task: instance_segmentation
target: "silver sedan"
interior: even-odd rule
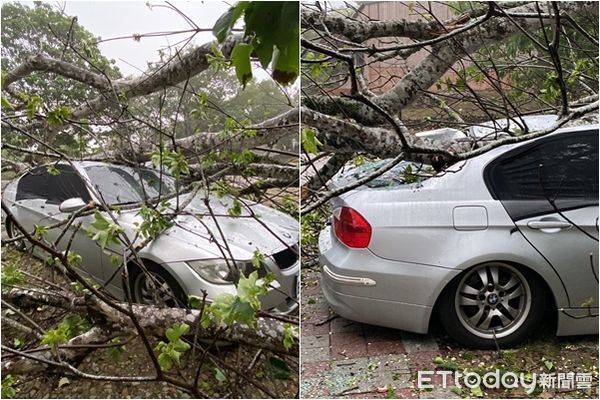
[[[418,183],[365,186],[334,199],[331,225],[320,234],[320,263],[322,270],[322,289],[329,304],[339,315],[361,322],[421,333],[428,332],[432,319],[437,318],[451,336],[464,345],[482,348],[508,347],[524,339],[536,329],[550,309],[557,319],[556,332],[559,336],[598,333],[598,124],[560,129],[549,135],[525,142],[503,146],[449,168],[444,172]]]
[[[251,260],[257,251],[265,257],[257,275],[264,277],[269,270],[277,276],[269,293],[262,298],[262,308],[285,313],[297,308],[297,280],[299,268],[298,245],[298,225],[296,220],[276,210],[250,202],[240,208],[240,216],[229,217],[228,211],[235,203],[228,195],[220,198],[212,195],[208,197],[209,211],[202,192],[190,199],[191,193],[174,196],[175,186],[173,179],[154,170],[106,163],[85,161],[37,167],[8,184],[3,193],[3,198],[15,220],[31,233],[36,225],[52,227],[43,237],[50,242],[55,242],[61,235],[65,225],[60,223],[69,219],[74,212],[79,212],[91,202],[122,208],[116,217],[126,236],[136,245],[145,241],[138,233],[141,221],[139,202],[160,196],[170,204],[168,211],[172,212],[177,205],[187,204],[184,210],[175,217],[172,225],[139,251],[138,256],[149,273],[145,274],[130,256],[128,286],[123,283],[118,267],[129,253],[123,243],[110,243],[103,249],[87,233],[96,219],[93,213],[85,213],[69,226],[68,231],[58,242],[58,249],[63,252],[71,235],[73,239],[70,249],[83,258],[78,271],[121,298],[125,298],[125,288],[129,286],[133,300],[140,303],[163,302],[169,305],[187,302],[187,295],[202,296],[205,291],[209,300],[221,293],[237,293],[230,267],[235,263],[237,269],[247,275],[254,270]],[[21,234],[9,217],[5,222],[9,237],[17,237]],[[44,259],[47,255],[34,245],[32,253]],[[18,241],[22,248],[30,247],[28,243]],[[106,220],[110,220],[108,214],[101,212]],[[157,296],[155,282],[159,283]]]

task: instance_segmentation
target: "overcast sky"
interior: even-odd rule
[[[95,35],[105,39],[155,32],[168,32],[191,29],[190,24],[173,10],[166,8],[165,2],[155,1],[148,2],[153,7],[148,7],[145,1],[66,1],[65,6],[65,12],[70,15],[77,16],[79,23]],[[109,59],[113,58],[124,75],[137,75],[147,67],[147,61],[159,61],[157,50],[177,43],[188,38],[189,34],[169,35],[154,37],[142,37],[139,42],[130,38],[99,43],[100,51]],[[192,20],[198,27],[211,29],[218,17],[228,9],[229,5],[222,1],[172,1],[171,3]],[[201,44],[215,39],[211,32],[203,32],[196,35],[194,43]]]

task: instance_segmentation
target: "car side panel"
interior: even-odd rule
[[[353,199],[351,206],[362,204],[356,208],[372,225],[373,233],[369,250],[383,259],[408,263],[425,264],[454,269],[459,272],[484,262],[495,261],[505,261],[515,263],[529,268],[541,276],[550,288],[559,307],[569,306],[567,292],[556,270],[521,236],[499,201],[491,200],[478,201],[404,202],[360,203]],[[475,229],[457,229],[453,216],[457,207],[474,208],[484,207],[487,215],[487,227],[475,224]],[[476,211],[477,218],[482,218],[480,212]]]
[[[599,321],[598,312],[598,308],[593,309],[575,308],[571,309],[557,309],[557,330],[556,334],[560,336],[593,334],[598,334],[598,327]]]
[[[598,310],[598,281],[598,242],[593,239],[599,237],[595,224],[598,213],[598,206],[591,206],[574,210],[566,211],[561,214],[553,213],[524,219],[517,222],[521,233],[552,265],[558,272],[569,294],[570,303],[567,307],[576,308],[582,306],[592,300],[591,306]],[[544,229],[534,228],[536,223],[565,223],[565,228],[554,228]],[[568,226],[572,222],[584,231],[584,233],[574,226]]]

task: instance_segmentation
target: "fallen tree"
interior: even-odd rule
[[[271,288],[272,277],[251,280],[252,272],[238,279],[253,289],[210,299],[193,297],[177,299],[179,307],[135,304],[126,295],[118,299],[104,287],[109,283],[87,279],[79,271],[80,256],[70,247],[83,217],[102,212],[105,226],[113,226],[110,240],[125,249],[111,279],[120,279],[129,292],[129,268],[135,266],[148,276],[154,296],[161,290],[138,253],[177,221],[196,194],[206,207],[210,226],[196,218],[207,230],[199,240],[214,242],[230,268],[240,274],[229,248],[208,194],[216,188],[232,202],[234,211],[222,210],[224,217],[261,219],[249,206],[265,202],[296,217],[295,209],[284,201],[298,178],[295,145],[299,122],[296,89],[289,85],[298,75],[298,63],[286,48],[298,42],[298,32],[287,28],[285,34],[278,33],[277,24],[287,25],[298,16],[297,9],[285,3],[243,2],[230,8],[213,26],[216,40],[194,45],[193,38],[203,30],[173,5],[164,5],[191,25],[187,40],[161,52],[161,60],[135,77],[125,77],[97,50],[98,41],[73,18],[47,4],[35,4],[33,8],[17,4],[3,4],[2,146],[3,171],[14,175],[44,163],[50,168],[84,159],[139,166],[148,163],[175,178],[175,196],[192,195],[170,211],[158,205],[167,200],[164,194],[122,207],[107,204],[94,186],[86,188],[100,200],[50,226],[37,225],[26,230],[3,200],[3,215],[10,221],[12,238],[3,241],[3,251],[13,244],[30,243],[48,257],[39,270],[19,263],[35,264],[28,255],[14,255],[2,264],[3,307],[2,375],[18,376],[21,383],[40,372],[46,377],[67,376],[71,378],[116,382],[164,382],[195,397],[215,397],[207,388],[227,382],[231,391],[224,395],[244,397],[243,382],[256,389],[261,397],[290,397],[289,389],[272,384],[275,379],[286,379],[295,393],[293,374],[298,370],[298,317],[263,311],[260,298]],[[122,349],[132,341],[147,360],[151,373],[105,374],[79,368],[102,349]],[[145,209],[151,235],[142,234],[141,226],[129,237],[115,218],[122,209]],[[271,71],[273,79],[250,81],[257,62]],[[258,30],[255,19],[267,14],[279,17],[267,31]],[[271,40],[268,54],[250,39]],[[58,239],[50,240],[43,234],[50,229],[58,229]],[[255,354],[246,364],[240,363],[239,352]],[[233,28],[238,17],[244,19],[244,33]],[[274,362],[279,370],[278,378],[266,373]],[[27,19],[30,31],[20,32],[19,21]],[[99,236],[89,242],[106,250]],[[227,354],[233,352],[238,361],[230,363]],[[129,38],[138,41],[150,33]],[[277,243],[280,233],[270,232]],[[259,51],[246,51],[256,45]]]
[[[423,4],[413,6],[394,4],[397,14],[414,16],[408,20],[380,20],[369,14],[369,5],[341,8],[323,2],[302,10],[302,56],[303,68],[302,125],[313,129],[303,137],[305,153],[303,170],[307,177],[303,185],[303,214],[312,211],[331,197],[325,185],[346,163],[357,157],[393,159],[396,163],[404,159],[430,164],[438,171],[458,160],[473,157],[502,144],[525,140],[548,133],[575,120],[593,117],[598,109],[597,78],[598,6],[590,2],[565,3],[507,2],[442,4],[455,16],[446,21],[439,19],[439,12]],[[422,127],[450,127],[461,129],[495,119],[508,120],[511,127],[496,127],[501,133],[511,136],[492,143],[465,136],[463,141],[420,138],[414,135]],[[521,117],[533,113],[558,115],[558,122],[548,129],[533,133]],[[404,112],[415,109],[417,103],[430,110],[422,120],[403,118]],[[317,168],[311,160],[329,156],[329,161]]]

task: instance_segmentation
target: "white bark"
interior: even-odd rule
[[[468,55],[491,44],[500,42],[518,34],[522,34],[522,30],[529,31],[539,29],[540,23],[538,18],[520,18],[514,15],[525,14],[530,16],[537,11],[533,2],[517,7],[511,8],[512,19],[502,16],[493,16],[475,27],[432,46],[430,53],[391,89],[379,95],[372,98],[373,102],[388,112],[395,115],[417,98],[422,91],[427,90],[440,78],[458,61]],[[311,96],[310,100],[303,103],[321,112],[332,115],[346,115],[364,124],[371,125],[382,124],[384,120],[381,115],[362,103],[346,98],[323,96]],[[596,2],[558,2],[561,13],[581,13],[598,14],[598,7]],[[543,17],[543,19],[555,18],[550,14]],[[350,21],[347,26],[354,27],[354,22]],[[482,16],[477,19],[483,19],[488,17]]]
[[[94,297],[79,295],[66,291],[61,292],[23,289],[13,289],[8,293],[9,300],[20,307],[35,306],[42,304],[65,309],[84,315],[94,316],[97,321],[105,320],[104,324],[96,324],[97,329],[81,336],[81,340],[86,339],[85,343],[98,343],[126,333],[136,333],[134,325],[129,316],[116,310],[108,304]],[[240,322],[228,327],[223,324],[209,326],[207,329],[200,328],[198,337],[202,339],[213,339],[217,330],[224,329],[223,333],[219,335],[220,340],[235,342],[283,353],[298,354],[298,340],[296,336],[293,347],[286,351],[283,347],[284,330],[283,323],[273,318],[258,317],[256,330]],[[177,308],[160,308],[155,306],[134,304],[132,308],[133,314],[147,336],[163,337],[166,330],[175,324],[186,323],[191,327],[190,332],[195,332],[202,311]],[[128,303],[116,303],[123,309],[129,309]],[[111,333],[108,337],[105,330]]]

